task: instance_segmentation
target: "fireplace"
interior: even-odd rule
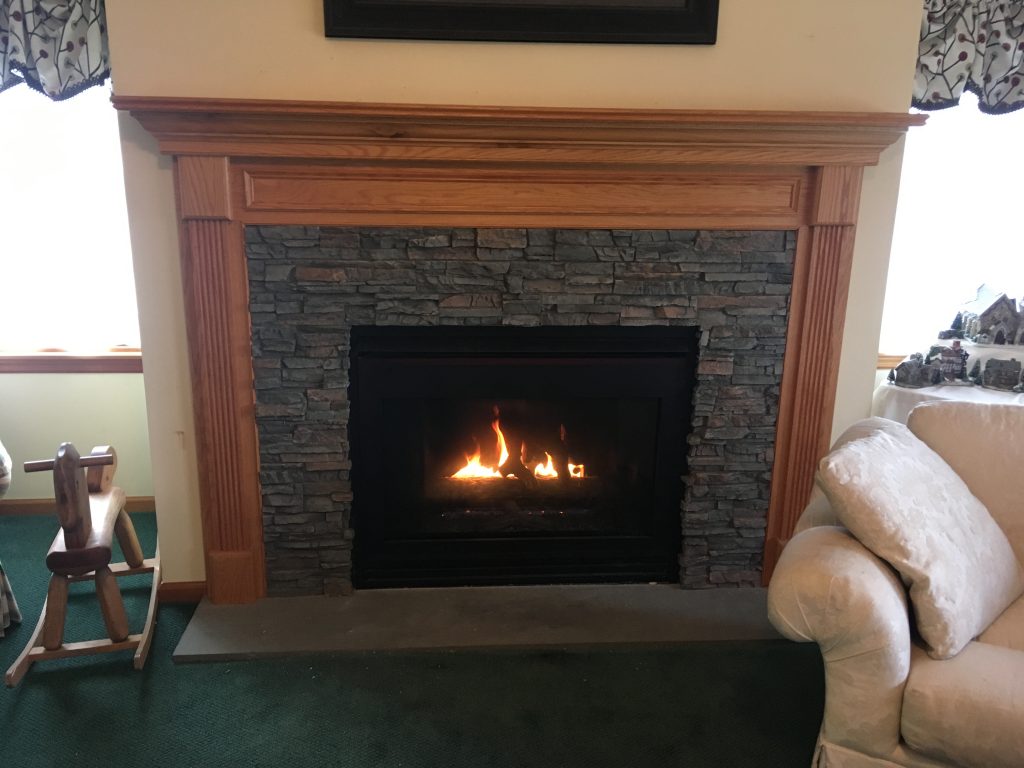
[[[350,441],[353,465],[354,581],[356,587],[534,583],[671,581],[678,578],[680,543],[680,502],[697,354],[697,329],[652,326],[628,328],[471,328],[353,327]]]
[[[161,152],[172,157],[178,206],[207,590],[213,602],[249,602],[270,592],[334,592],[350,584],[349,461],[343,442],[348,404],[342,396],[347,325],[423,323],[410,311],[431,308],[437,325],[461,322],[512,324],[690,324],[702,329],[686,490],[682,501],[683,535],[680,581],[689,586],[761,582],[775,562],[810,492],[817,459],[827,451],[863,170],[922,116],[871,113],[596,110],[121,97],[113,99],[158,139]],[[378,226],[612,228],[791,233],[792,290],[785,341],[785,372],[751,371],[740,352],[706,349],[705,336],[729,311],[676,304],[640,293],[642,269],[620,275],[619,301],[635,290],[636,302],[550,312],[531,302],[486,308],[470,286],[489,269],[481,264],[460,289],[414,299],[396,294],[369,310],[366,293],[355,295],[364,306],[336,328],[317,333],[329,315],[309,320],[299,339],[255,339],[268,314],[294,315],[294,303],[254,303],[251,232],[276,227],[290,232],[274,249],[295,247],[316,254],[317,229]],[[332,356],[338,367],[305,373],[290,367],[286,391],[268,401],[266,387],[285,380],[280,363],[262,356],[274,344]],[[745,429],[729,423],[754,401],[744,395],[751,377],[776,375],[778,414],[758,414]],[[723,467],[720,440],[732,440],[735,471]]]

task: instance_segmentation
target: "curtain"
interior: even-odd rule
[[[66,99],[93,85],[101,84],[109,75],[105,12],[103,0],[0,0],[0,91],[22,82],[56,100]]]
[[[978,95],[980,111],[992,114],[1007,113],[1024,107],[1024,0],[925,0],[912,105],[926,111],[956,106],[965,89]]]
[[[17,603],[3,569],[2,563],[0,563],[0,638],[4,637],[4,630],[13,622],[21,622],[21,617]],[[11,458],[0,441],[0,497],[4,496],[10,484],[10,470],[12,465]]]

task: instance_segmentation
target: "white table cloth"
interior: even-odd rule
[[[895,386],[886,382],[881,385],[874,391],[871,414],[905,423],[910,412],[916,405],[926,402],[941,400],[952,400],[991,403],[1012,403],[1024,405],[1024,394],[983,388],[979,386],[965,386],[941,385],[916,389]]]

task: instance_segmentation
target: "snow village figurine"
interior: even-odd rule
[[[1020,362],[1016,358],[1008,360],[991,359],[986,362],[981,382],[983,387],[1008,391],[1012,391],[1020,384],[1022,367]]]
[[[938,339],[942,340],[955,339],[964,339],[963,320],[963,313],[958,311],[948,330],[943,330],[938,333]]]
[[[998,293],[983,284],[978,290],[976,299],[965,305],[960,313],[961,337],[981,344],[1012,345],[1024,345],[1024,307],[1019,307],[1018,302],[1003,293]],[[953,338],[940,333],[939,339]],[[951,327],[950,332],[955,329]]]
[[[946,383],[971,384],[967,377],[967,361],[970,355],[967,351],[963,349],[959,339],[954,339],[950,346],[933,345],[925,361],[926,364],[938,363],[942,376],[942,380]]]
[[[888,380],[898,386],[910,388],[918,388],[935,385],[942,382],[942,372],[938,363],[926,362],[922,353],[913,353],[906,358],[890,372]]]

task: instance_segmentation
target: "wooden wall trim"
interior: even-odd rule
[[[206,596],[207,586],[205,581],[189,581],[187,582],[162,582],[158,589],[158,601],[162,604],[197,604]]]
[[[53,498],[13,499],[8,498],[0,500],[0,516],[55,515],[55,503]],[[129,496],[126,500],[126,510],[131,513],[140,512],[154,512],[156,507],[155,498],[151,496]]]
[[[551,164],[607,163],[616,166],[632,163],[663,166],[702,163],[797,165],[863,165],[876,163],[880,152],[898,139],[908,126],[924,123],[924,116],[893,113],[523,108],[167,98],[114,96],[115,107],[129,111],[159,142],[162,153],[172,154],[385,161],[446,162],[462,157],[470,146],[477,161],[520,164],[531,162]]]
[[[248,286],[242,225],[230,218],[232,212],[228,158],[176,158],[176,183],[182,232],[182,272],[192,382],[198,466],[208,590],[211,601],[223,603],[249,602],[266,595],[264,568],[253,566],[253,561],[263,562],[263,539],[248,302]]]
[[[889,370],[899,365],[907,356],[906,354],[899,355],[885,354],[879,353],[877,361],[876,370]]]
[[[0,355],[0,374],[37,373],[57,374],[70,373],[142,373],[143,365],[141,356],[137,353],[121,353],[109,355],[72,355],[61,353],[39,353],[26,355]]]
[[[597,168],[564,170],[461,168],[457,170],[419,167],[381,168],[335,164],[317,166],[292,162],[287,164],[263,162],[238,163],[236,215],[245,223],[349,226],[354,224],[394,226],[428,221],[435,226],[557,226],[571,216],[573,226],[679,227],[681,211],[689,228],[732,228],[734,224],[770,229],[791,229],[797,227],[809,185],[804,169],[761,168],[740,173],[718,169],[685,173],[643,172]]]
[[[212,602],[249,602],[266,594],[244,239],[245,224],[613,227],[796,229],[798,238],[765,554],[767,575],[809,495],[815,463],[828,445],[863,166],[876,163],[881,152],[924,117],[903,114],[532,109],[206,100],[115,97],[115,107],[128,110],[158,139],[161,151],[175,157],[208,591]]]
[[[230,159],[226,156],[216,157],[179,156],[176,163],[180,211],[182,220],[203,219],[217,219],[230,220],[232,216],[232,200],[229,190]]]
[[[810,496],[818,463],[829,447],[850,275],[855,230],[853,226],[820,225],[801,230],[798,266],[795,273],[781,396],[766,538],[763,583],[768,584],[774,567]]]
[[[207,570],[213,570],[213,552],[232,553],[263,559],[263,548],[251,348],[249,336],[248,297],[242,226],[231,221],[185,220],[182,244],[184,253],[183,278],[191,364],[199,476]],[[265,581],[262,569],[257,573],[241,558],[221,558],[216,571],[222,578],[208,578],[209,593],[213,602],[247,602],[265,595]],[[229,574],[232,564],[239,570]]]

